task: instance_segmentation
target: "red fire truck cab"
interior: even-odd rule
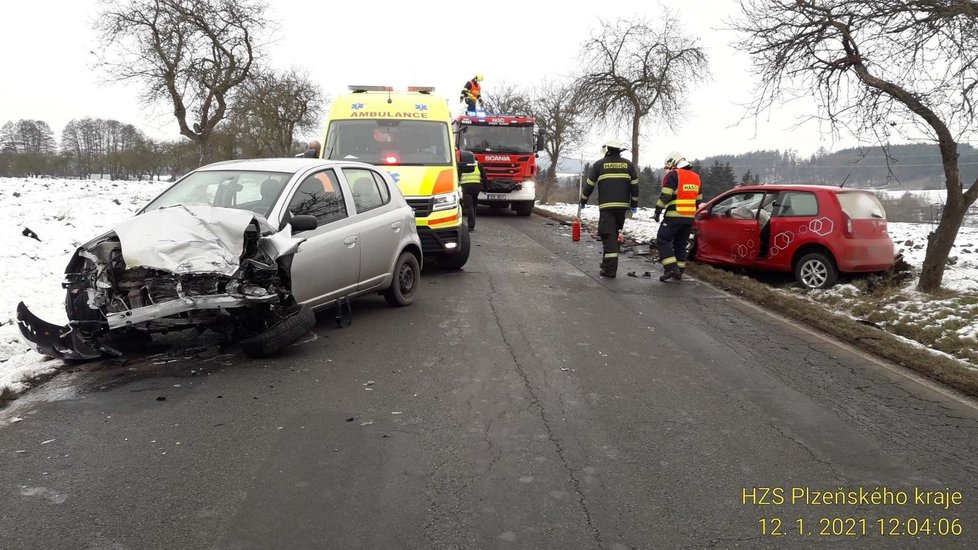
[[[510,207],[520,216],[530,216],[536,196],[537,154],[543,147],[543,134],[536,129],[535,118],[525,116],[487,113],[479,111],[470,111],[455,119],[456,144],[459,149],[473,152],[488,180],[488,187],[479,194],[479,204],[500,208]]]

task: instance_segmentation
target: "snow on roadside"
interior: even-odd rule
[[[24,301],[41,319],[61,325],[67,321],[64,306],[64,291],[61,286],[67,262],[77,247],[131,216],[170,184],[162,182],[12,178],[0,178],[0,238],[4,244],[0,252],[0,373],[0,388],[9,387],[16,392],[23,391],[25,379],[50,372],[60,365],[60,361],[48,359],[30,349],[21,337],[16,321],[17,302]],[[34,232],[41,241],[22,235],[25,228]]]
[[[639,208],[637,212],[632,219],[626,221],[622,232],[637,242],[646,243],[654,240],[660,224],[653,219],[654,208]],[[558,203],[556,204],[537,204],[538,208],[564,216],[577,217],[577,204]],[[600,212],[596,205],[589,205],[581,210],[581,221],[596,226]]]

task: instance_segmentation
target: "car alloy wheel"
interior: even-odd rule
[[[802,264],[801,269],[801,278],[803,283],[806,287],[814,289],[822,287],[828,278],[828,267],[819,259],[811,259]]]

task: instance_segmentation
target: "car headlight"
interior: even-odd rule
[[[534,190],[535,188],[535,183],[532,179],[527,181],[522,182],[522,188],[528,190]]]
[[[453,192],[454,193],[448,193],[436,195],[433,198],[433,211],[442,211],[456,208],[458,204],[458,194]]]

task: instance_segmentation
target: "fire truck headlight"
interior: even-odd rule
[[[535,189],[535,182],[532,180],[527,180],[529,181],[524,181],[522,184],[523,189],[531,190]]]
[[[456,208],[458,204],[458,194],[453,192],[454,193],[449,193],[434,195],[433,210],[438,211],[450,210]]]

